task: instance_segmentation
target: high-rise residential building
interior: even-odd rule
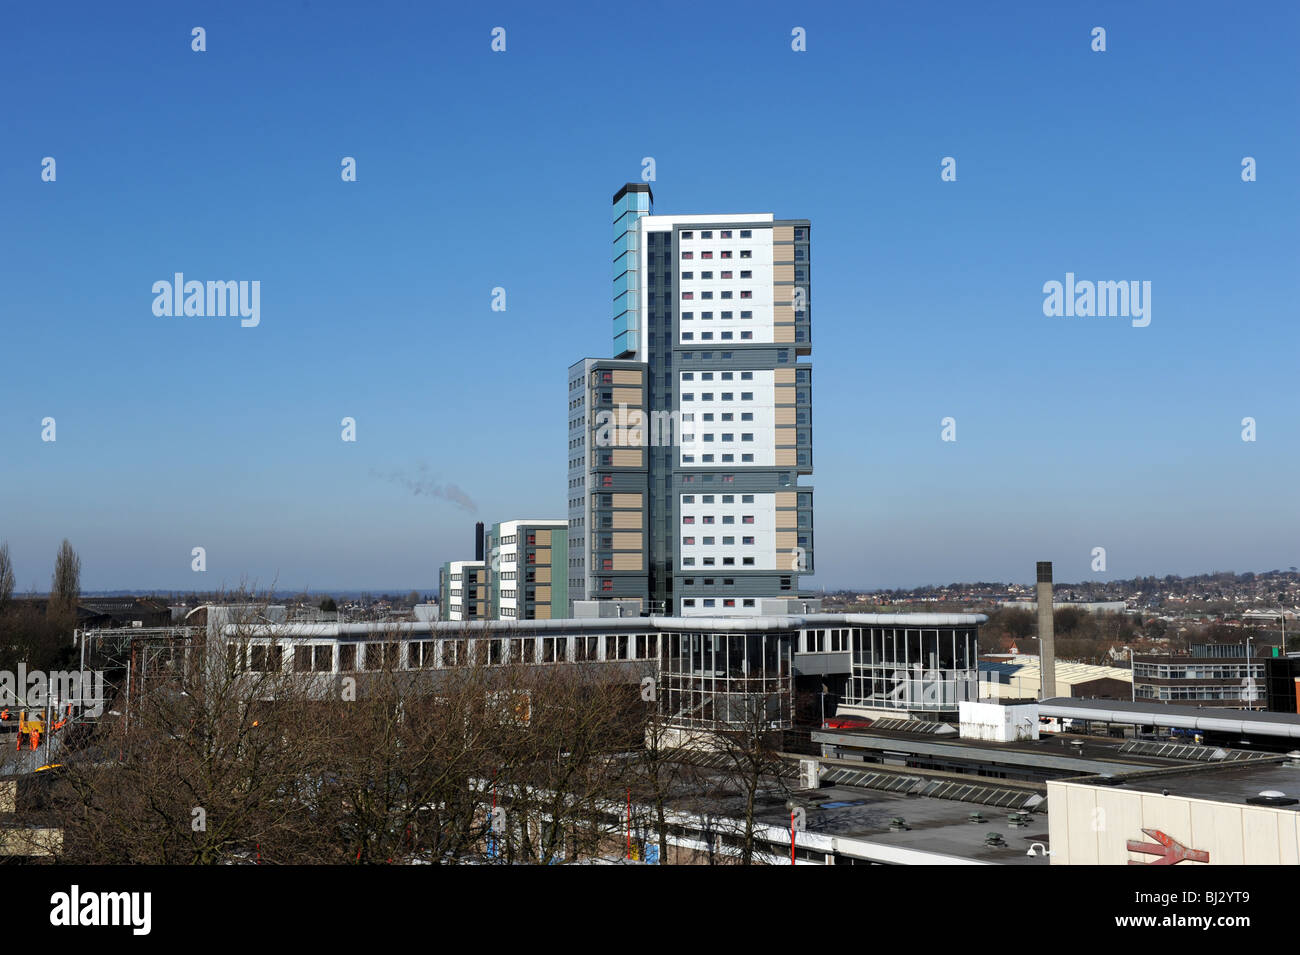
[[[489,609],[492,620],[514,620],[562,618],[569,616],[568,571],[568,522],[564,520],[513,520],[493,524],[485,539],[490,594]]]
[[[811,331],[810,223],[806,220],[778,220],[771,214],[659,215],[647,183],[628,183],[614,195],[614,360],[589,359],[570,367],[570,533],[575,542],[572,579],[585,582],[574,599],[640,595],[635,571],[614,572],[618,557],[604,528],[643,528],[646,610],[686,615],[758,614],[764,598],[797,597],[800,573],[812,572],[814,490],[798,481],[812,472],[811,384]],[[613,375],[623,371],[628,382],[638,366],[644,373],[643,415],[619,404]],[[645,451],[644,466],[614,465],[613,450],[638,444]],[[640,517],[629,512],[645,480]]]
[[[568,403],[568,471],[569,601],[593,599],[637,599],[643,608],[648,607],[648,507],[648,449],[637,434],[636,417],[647,411],[647,367],[644,363],[611,359],[583,359],[569,368]]]
[[[439,584],[440,618],[449,621],[476,620],[490,619],[488,595],[487,570],[483,561],[462,561],[445,562],[440,569]]]

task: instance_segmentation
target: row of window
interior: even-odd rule
[[[702,230],[699,235],[700,240],[712,239],[715,236],[713,230]],[[695,239],[695,231],[681,231],[680,236],[682,241]],[[729,229],[724,230],[719,230],[719,239],[731,239],[733,236],[733,231]],[[739,238],[752,238],[752,230],[748,229],[739,230]]]
[[[699,394],[699,400],[704,401],[711,401],[715,400],[715,393],[709,392],[704,392]],[[752,401],[754,398],[754,392],[741,392],[741,401]],[[720,400],[725,401],[735,400],[733,392],[722,392]],[[681,399],[683,402],[695,400],[695,393],[682,393]]]
[[[717,463],[736,463],[734,453],[722,453]],[[696,464],[696,455],[683,453],[681,457],[682,464]],[[715,455],[710,453],[700,455],[700,463],[706,464],[715,463]],[[740,463],[755,463],[755,457],[753,453],[741,453]]]
[[[734,298],[734,293],[730,290],[724,290],[717,293],[720,299],[728,300]],[[700,291],[700,300],[712,300],[714,297],[714,291]],[[695,291],[683,291],[681,294],[682,299],[686,301],[694,300],[695,295]],[[753,295],[752,290],[740,290],[740,299],[752,299]]]
[[[715,317],[713,311],[704,311],[700,313],[700,320],[711,320]],[[733,319],[734,315],[733,311],[721,311],[719,314],[720,319],[725,320]],[[752,319],[754,313],[750,310],[742,310],[739,317],[743,320]],[[695,312],[684,312],[680,314],[683,321],[695,320]]]
[[[698,516],[699,523],[706,525],[712,525],[717,523],[715,515],[684,515],[682,519],[684,524],[695,524]],[[736,524],[735,515],[723,514],[721,521],[722,525]],[[742,515],[741,524],[755,524],[755,519],[754,515]]]
[[[692,443],[698,440],[708,443],[714,442],[715,438],[715,433],[704,433],[698,436],[693,433],[683,433],[681,438],[682,443],[687,444]],[[720,442],[735,442],[735,432],[726,432],[720,434]],[[741,433],[741,442],[754,442],[754,434],[749,432]]]
[[[695,418],[695,413],[683,413],[680,417],[681,422],[694,422]],[[753,412],[741,412],[741,422],[750,422],[754,420],[754,416]],[[726,422],[734,421],[734,412],[721,412],[721,421]],[[703,422],[714,422],[714,412],[705,412],[700,414]]]
[[[712,361],[715,353],[711,351],[697,352],[684,352],[681,354],[682,360],[694,360],[698,355],[698,359],[702,361]],[[784,364],[789,362],[789,349],[779,349],[777,352],[777,363]],[[734,357],[734,353],[729,351],[723,351],[718,354],[722,360],[730,360]]]
[[[718,606],[726,608],[733,608],[737,606],[735,598],[701,598],[698,604],[705,608],[712,608]],[[695,608],[697,604],[697,598],[683,598],[682,602],[683,608]],[[756,606],[755,598],[741,598],[743,607],[752,608]]]
[[[700,260],[712,260],[714,257],[714,251],[710,250],[704,250],[699,253]],[[717,253],[720,259],[728,260],[733,258],[733,252],[730,250],[722,250]],[[696,257],[694,251],[683,251],[680,256],[684,260],[692,260]],[[744,259],[748,259],[752,258],[752,250],[742,249],[739,254],[739,258]]]
[[[721,270],[718,274],[719,279],[724,280],[730,280],[734,278],[734,270]],[[700,271],[700,281],[714,280],[714,272],[711,270]],[[694,280],[695,273],[692,271],[681,271],[681,280]],[[752,278],[752,270],[741,270],[740,275],[740,279],[747,279]]]
[[[718,336],[719,340],[726,341],[736,340],[732,331],[723,331]],[[754,339],[753,332],[748,330],[740,331],[739,340],[746,341],[750,341]],[[701,341],[710,341],[714,340],[714,332],[702,332],[699,337]],[[686,342],[695,340],[693,332],[681,332],[681,341]]]
[[[715,503],[715,495],[711,494],[704,494],[699,496],[699,502],[703,504],[710,504]],[[696,495],[692,494],[686,494],[681,496],[681,503],[686,504],[692,504],[696,503]],[[721,495],[721,503],[726,504],[735,503],[735,495],[731,494]],[[741,494],[741,503],[754,503],[754,494]]]
[[[700,566],[709,567],[718,566],[715,557],[703,557],[699,558]],[[696,566],[697,557],[682,557],[681,562],[683,567],[692,567]],[[754,557],[743,557],[740,566],[752,567],[756,566]],[[733,557],[723,557],[721,566],[736,566],[736,559]]]

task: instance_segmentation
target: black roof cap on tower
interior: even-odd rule
[[[626,183],[613,197],[612,204],[616,204],[623,196],[630,192],[643,192],[649,194],[652,203],[654,199],[653,193],[648,183],[642,182]]]

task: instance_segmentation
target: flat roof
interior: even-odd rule
[[[1266,760],[1200,764],[1196,771],[1149,775],[1123,779],[1119,784],[1104,786],[1109,788],[1229,803],[1242,804],[1266,791],[1280,792],[1291,798],[1300,799],[1300,767],[1289,767],[1280,755],[1276,760]],[[1279,808],[1300,811],[1300,803]],[[1089,786],[1088,780],[1062,780]]]
[[[719,632],[782,631],[810,628],[882,625],[925,627],[974,627],[988,619],[984,614],[839,614],[815,613],[802,615],[710,616],[590,617],[529,620],[418,621],[343,623],[332,622],[312,623],[255,624],[248,628],[251,633],[273,633],[278,636],[317,637],[339,637],[381,635],[407,636],[417,634],[444,636],[481,633],[509,635],[526,632],[566,633],[624,631],[715,631]]]
[[[812,730],[812,742],[884,752],[894,752],[1005,765],[1061,770],[1079,774],[1096,774],[1155,769],[1164,766],[1184,765],[1186,761],[1160,758],[1143,753],[1127,753],[1120,751],[1125,740],[1065,735],[1042,736],[1037,740],[999,742],[961,737],[956,734],[944,735],[867,727],[862,729]]]
[[[1047,865],[1046,853],[1027,854],[1032,844],[1049,845],[1047,816],[1042,813],[1029,813],[1029,825],[1020,828],[1009,824],[1007,810],[975,803],[836,785],[794,794],[793,799],[806,809],[806,829],[802,836],[820,835],[834,841],[834,851],[857,857],[916,864],[953,862],[956,858],[984,864]],[[789,827],[790,814],[783,799],[776,805],[762,805],[757,819],[771,827]],[[992,831],[1000,834],[1007,845],[999,847],[986,845],[985,839]],[[891,820],[901,817],[908,829],[892,831]],[[817,840],[800,839],[800,846],[817,850]],[[978,812],[984,821],[971,822],[973,812]]]
[[[1225,707],[1201,707],[1143,702],[1064,698],[1058,697],[1040,701],[1039,714],[1047,716],[1132,724],[1145,724],[1220,732],[1277,736],[1300,739],[1300,714],[1265,711],[1238,710]]]

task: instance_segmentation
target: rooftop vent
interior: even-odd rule
[[[1005,847],[1007,844],[999,832],[990,832],[985,838],[985,845],[989,847]]]
[[[1247,798],[1246,802],[1253,805],[1284,806],[1300,804],[1300,799],[1293,798],[1278,790],[1266,790],[1261,792],[1256,796]]]

